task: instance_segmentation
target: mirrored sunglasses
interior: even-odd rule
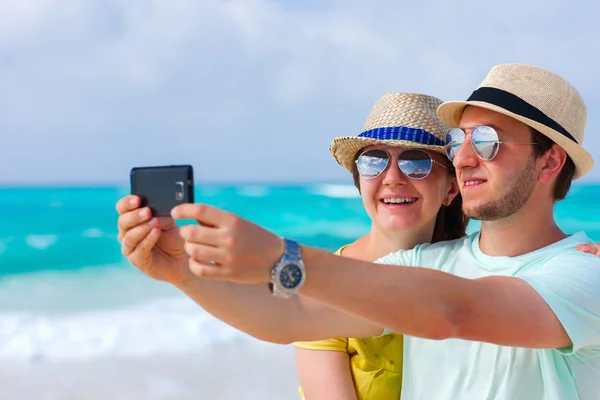
[[[489,126],[477,126],[470,132],[472,149],[479,158],[485,161],[490,161],[494,159],[498,152],[501,143],[526,144],[538,144],[533,142],[522,142],[500,141],[497,133],[495,129]],[[446,137],[446,154],[450,161],[453,161],[459,149],[465,140],[467,134],[461,128],[453,128],[448,133]]]
[[[365,179],[373,179],[380,175],[385,171],[393,157],[397,157],[397,164],[401,172],[406,176],[411,179],[419,180],[427,177],[431,171],[434,162],[435,163],[447,169],[446,166],[436,161],[426,152],[422,150],[406,150],[396,155],[392,155],[386,149],[372,149],[367,150],[360,154],[356,161],[357,169],[358,173]]]

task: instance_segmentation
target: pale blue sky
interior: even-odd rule
[[[139,165],[193,163],[197,179],[215,181],[350,181],[350,175],[333,161],[327,148],[333,136],[359,133],[376,98],[389,91],[408,91],[432,94],[446,100],[465,99],[495,64],[510,62],[529,63],[554,71],[572,81],[587,102],[589,116],[584,146],[600,161],[600,51],[598,47],[600,6],[590,1],[573,6],[573,1],[507,0],[500,2],[429,0],[409,2],[393,1],[141,0],[0,0],[0,183],[34,183],[127,182],[130,168]],[[587,179],[600,180],[599,162]]]

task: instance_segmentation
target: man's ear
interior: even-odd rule
[[[561,147],[554,143],[551,148],[542,156],[537,160],[538,166],[542,165],[538,175],[538,182],[546,183],[557,177],[565,164],[567,157],[566,152]]]

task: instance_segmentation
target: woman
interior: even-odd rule
[[[331,150],[336,161],[351,172],[362,199],[365,209],[371,220],[371,229],[366,235],[338,250],[336,254],[371,262],[400,249],[409,249],[420,243],[455,239],[464,236],[468,220],[461,211],[462,203],[452,166],[445,155],[444,141],[448,128],[437,118],[436,109],[443,101],[430,96],[405,93],[388,93],[378,100],[368,117],[362,132],[358,137],[337,137],[332,143]],[[295,342],[296,360],[301,385],[300,396],[309,399],[399,399],[402,379],[402,335],[385,335],[377,338],[339,338],[315,342]]]

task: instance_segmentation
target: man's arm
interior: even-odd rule
[[[382,334],[382,326],[399,333],[432,339],[460,338],[509,346],[540,348],[557,348],[570,346],[569,337],[552,311],[536,291],[524,280],[508,277],[489,277],[470,280],[432,269],[375,264],[342,257],[311,248],[302,247],[307,271],[307,279],[298,296],[287,299],[276,298],[269,293],[265,283],[243,284],[213,280],[198,279],[178,288],[215,317],[261,340],[279,343],[319,340],[335,337],[370,337]]]
[[[303,255],[307,270],[307,279],[301,290],[302,294],[341,310],[367,318],[373,323],[403,334],[432,339],[456,338],[493,343],[500,345],[537,348],[557,348],[569,346],[571,342],[560,322],[539,294],[526,282],[521,279],[509,277],[488,277],[477,279],[466,279],[432,269],[365,263],[361,261],[332,256],[324,252],[303,246]]]
[[[431,339],[458,338],[522,347],[549,348],[562,348],[571,345],[571,339],[557,318],[537,290],[521,278],[501,277],[488,277],[477,279],[465,279],[440,271],[422,268],[382,265],[341,257],[325,251],[303,246],[302,253],[307,273],[301,294],[336,309],[364,319],[374,326],[382,326],[399,333]],[[174,211],[174,216],[180,218],[194,218],[202,224],[181,232],[190,245],[187,252],[194,260],[213,260],[216,264],[207,264],[197,261],[191,269],[195,275],[210,279],[247,283],[269,282],[271,268],[283,253],[282,240],[265,229],[232,214],[209,206],[196,204],[178,206]],[[597,303],[597,291],[587,290],[582,303],[588,308]],[[339,331],[334,336],[353,337],[353,333]],[[600,270],[596,264],[590,270]],[[564,274],[557,281],[564,281]],[[600,280],[595,276],[593,283]],[[293,337],[294,341],[303,340]]]

